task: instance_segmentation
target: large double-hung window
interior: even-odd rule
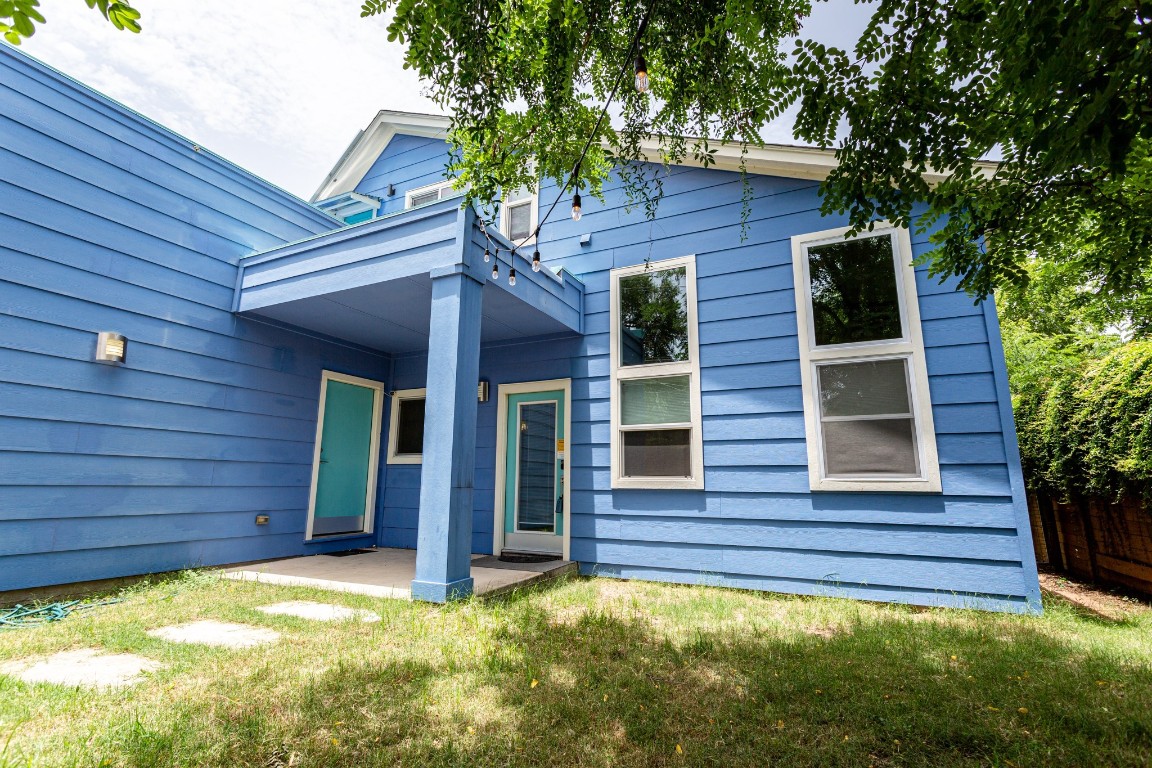
[[[844,228],[792,238],[810,481],[812,490],[939,492],[940,478],[908,231],[880,224],[871,231],[846,240]]]
[[[691,256],[614,270],[611,274],[611,463],[613,488],[704,488],[700,407],[699,359],[696,322],[695,263]]]

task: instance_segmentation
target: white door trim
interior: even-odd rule
[[[319,402],[306,523],[306,532],[305,541],[313,541],[313,526],[325,409],[328,381],[334,381],[366,387],[373,390],[373,404],[371,438],[369,460],[369,472],[364,519],[364,531],[357,533],[340,535],[369,535],[373,533],[375,514],[375,505],[379,473],[379,454],[383,398],[386,388],[382,382],[335,372],[323,370]]]
[[[564,455],[563,492],[565,515],[562,537],[562,556],[564,560],[570,560],[570,545],[572,518],[571,496],[572,454],[571,425],[571,378],[500,384],[497,389],[497,428],[495,490],[493,526],[493,553],[498,557],[504,546],[504,505],[506,481],[508,396],[527,393],[561,390],[564,394],[564,432],[565,448]]]

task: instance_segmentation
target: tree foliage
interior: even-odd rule
[[[590,150],[580,169],[578,186],[598,194],[614,158],[626,161],[646,158],[641,142],[652,136],[661,146],[652,160],[672,163],[689,156],[709,164],[715,140],[758,142],[760,128],[774,112],[787,70],[779,44],[811,9],[808,0],[702,0],[687,4],[658,0],[645,4],[615,0],[504,0],[480,3],[463,0],[366,0],[361,14],[367,17],[392,11],[388,39],[406,45],[405,66],[415,69],[427,82],[427,93],[452,114],[451,137],[461,150],[450,168],[474,199],[490,203],[503,188],[537,185],[537,176],[565,185],[586,144]],[[625,163],[619,168],[629,189],[654,213],[660,180],[645,173],[645,166]],[[632,85],[636,54],[646,58],[651,90],[640,94]],[[614,129],[609,119],[598,121],[602,106],[613,94],[622,127]]]
[[[13,45],[20,45],[23,39],[29,38],[35,34],[37,26],[46,23],[46,18],[39,12],[40,0],[0,0],[0,36]],[[139,23],[140,13],[127,2],[120,0],[83,0],[90,9],[96,9],[112,24],[119,30],[125,30],[136,33],[142,31]]]
[[[1118,498],[1127,494],[1152,498],[1152,343],[1144,334],[1148,321],[1143,299],[1127,303],[1097,289],[1073,268],[1076,258],[1059,263],[1037,260],[1030,262],[1028,286],[1003,292],[997,297],[1025,477],[1030,487],[1066,497],[1078,494]]]
[[[928,226],[947,215],[946,224],[934,236],[933,273],[959,275],[963,286],[982,296],[998,285],[1025,282],[1029,257],[1058,249],[1070,226],[1080,222],[1092,230],[1095,242],[1090,255],[1104,291],[1129,292],[1152,260],[1152,166],[1149,162],[1152,113],[1152,2],[1129,0],[882,0],[851,54],[809,41],[799,43],[791,95],[800,101],[797,135],[823,145],[834,144],[841,129],[847,132],[838,149],[839,165],[825,184],[825,209],[847,211],[858,228],[879,216],[904,225]],[[1004,159],[991,171],[980,159],[998,154]],[[945,181],[933,185],[932,169],[948,173]],[[917,217],[913,208],[919,200],[928,204],[927,212]]]
[[[717,140],[756,145],[763,125],[794,103],[799,106],[795,135],[817,145],[837,148],[839,166],[823,185],[825,212],[846,212],[857,229],[880,217],[913,228],[945,222],[934,234],[933,272],[960,275],[963,287],[982,297],[996,287],[1026,282],[1028,258],[1058,249],[1071,221],[1092,229],[1094,278],[1103,292],[1130,295],[1140,287],[1152,255],[1152,3],[1147,0],[877,0],[870,23],[850,52],[799,37],[791,63],[781,57],[780,47],[810,11],[808,0],[704,0],[686,5],[659,0],[641,3],[600,0],[504,0],[480,4],[458,0],[366,0],[363,16],[393,11],[388,37],[406,46],[406,63],[427,80],[429,94],[454,115],[451,134],[462,151],[449,169],[470,187],[471,199],[494,200],[500,188],[534,183],[538,174],[564,184],[587,139],[593,144],[579,183],[597,192],[614,159],[627,191],[652,216],[661,193],[660,175],[636,160],[711,162]],[[600,106],[614,92],[621,70],[630,78],[631,44],[643,26],[640,43],[653,87],[641,95],[625,84],[618,93],[620,129],[597,123]],[[642,141],[653,136],[661,149],[648,158]]]

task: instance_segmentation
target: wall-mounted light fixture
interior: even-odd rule
[[[393,183],[389,183],[387,187],[387,196],[394,196],[396,193],[395,187]]]
[[[489,380],[480,380],[478,384],[478,402],[487,402],[489,399]]]
[[[98,333],[97,342],[94,361],[111,364],[122,364],[126,361],[127,339],[119,333],[104,331]]]

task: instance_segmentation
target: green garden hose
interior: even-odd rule
[[[0,608],[0,630],[26,628],[39,626],[64,619],[76,612],[120,602],[119,598],[95,602],[83,602],[78,600],[66,602],[59,602],[36,606],[29,606],[17,605],[11,608]]]

